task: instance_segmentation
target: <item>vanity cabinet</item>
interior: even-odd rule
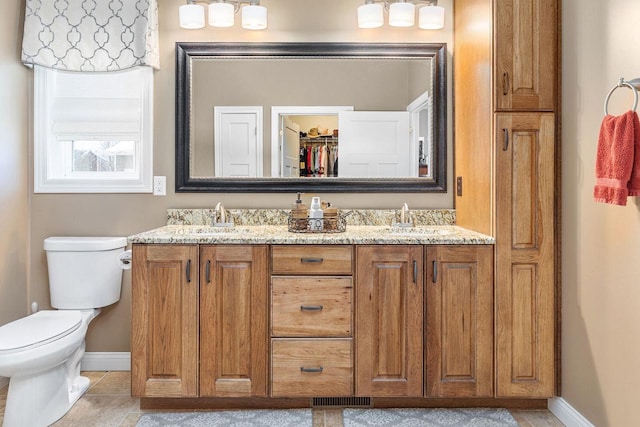
[[[262,401],[258,398],[304,399],[312,397],[441,398],[494,397],[494,332],[493,245],[224,245],[133,244],[132,321],[132,395],[147,398],[248,398],[248,404]],[[499,311],[498,321],[512,328],[510,340],[533,339],[526,323]],[[518,299],[532,310],[539,299],[528,300],[521,290],[504,296]],[[521,376],[528,366],[519,362],[512,369]]]
[[[155,397],[194,397],[198,395],[198,338],[199,330],[198,307],[199,291],[198,268],[198,245],[146,245],[134,244],[133,248],[132,263],[132,302],[131,350],[132,396]]]
[[[557,35],[556,25],[557,7],[557,0],[494,0],[494,71],[495,103],[497,111],[553,111],[556,103]]]
[[[262,397],[267,395],[268,297],[268,247],[263,245],[149,245],[133,244],[132,289],[132,395],[146,397]]]
[[[268,247],[264,245],[200,245],[200,323],[199,346],[200,350],[199,395],[205,397],[263,397],[267,395],[268,335]]]
[[[495,396],[509,398],[549,398],[559,393],[558,374],[559,351],[557,347],[559,276],[557,265],[560,243],[555,224],[559,222],[560,194],[558,190],[559,138],[555,130],[559,128],[559,75],[558,36],[559,0],[470,0],[456,3],[454,18],[456,37],[456,54],[454,58],[454,86],[457,93],[465,94],[454,98],[456,148],[455,165],[457,185],[455,202],[457,225],[496,237],[495,256]]]
[[[271,308],[271,396],[282,397],[353,396],[353,307],[353,247],[349,245],[335,245],[321,246],[278,245],[272,247]]]
[[[493,247],[470,245],[466,246],[428,246],[427,252],[425,347],[425,397],[493,397]]]
[[[424,298],[423,275],[423,246],[376,245],[370,246],[356,246],[356,326],[356,366],[355,391],[357,396],[388,397],[398,397],[423,396],[423,304]]]

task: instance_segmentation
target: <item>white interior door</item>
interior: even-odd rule
[[[283,119],[283,133],[282,137],[283,141],[282,148],[282,166],[281,177],[300,177],[300,126],[285,116]]]
[[[338,176],[358,178],[370,177],[404,177],[417,176],[417,168],[412,166],[416,161],[410,135],[410,113],[405,111],[345,111],[339,113],[339,161]]]
[[[263,164],[262,153],[262,107],[214,107],[215,161],[215,177],[262,177]]]

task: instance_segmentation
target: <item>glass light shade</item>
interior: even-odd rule
[[[358,18],[358,24],[359,28],[376,28],[382,26],[384,22],[383,9],[382,4],[376,4],[372,3],[370,4],[366,4],[359,6],[357,10]]]
[[[230,27],[234,25],[234,20],[235,10],[234,6],[230,3],[220,2],[214,2],[209,5],[208,10],[208,15],[209,25],[215,27]]]
[[[242,27],[246,29],[253,30],[261,30],[267,28],[267,10],[265,7],[257,5],[250,5],[242,7]]]
[[[204,28],[205,24],[205,11],[203,5],[193,4],[186,4],[179,7],[179,20],[181,28],[190,29],[197,29]]]
[[[440,6],[426,6],[419,9],[419,28],[424,29],[431,30],[440,29],[444,28],[445,14],[445,9]]]
[[[389,25],[397,27],[409,27],[414,25],[415,21],[415,7],[414,3],[402,2],[391,3],[389,9]]]

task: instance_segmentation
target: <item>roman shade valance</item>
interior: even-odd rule
[[[38,65],[66,71],[116,71],[138,66],[149,66],[159,69],[157,0],[26,0],[25,23],[22,50],[22,62],[28,66]]]

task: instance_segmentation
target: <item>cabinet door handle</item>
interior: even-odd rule
[[[433,272],[432,281],[433,283],[437,283],[437,273],[438,275],[437,268],[437,261],[434,260],[432,263],[433,267]]]
[[[187,262],[186,267],[186,279],[189,284],[191,281],[191,262],[190,258]]]
[[[305,367],[301,367],[300,370],[301,372],[308,373],[318,373],[323,371],[323,367],[308,367],[310,368]]]
[[[209,283],[211,283],[211,260],[207,260],[205,271],[206,282]]]
[[[323,258],[301,258],[301,263],[321,263],[324,261]]]
[[[319,311],[323,310],[323,306],[322,305],[310,306],[301,305],[300,308],[301,311]]]
[[[503,94],[504,96],[508,95],[509,91],[509,75],[506,71],[504,74],[503,72]]]
[[[507,128],[503,128],[504,136],[504,140],[503,151],[507,151],[509,146],[509,129]]]
[[[417,284],[418,269],[417,262],[415,259],[413,262],[413,283],[416,284]]]

